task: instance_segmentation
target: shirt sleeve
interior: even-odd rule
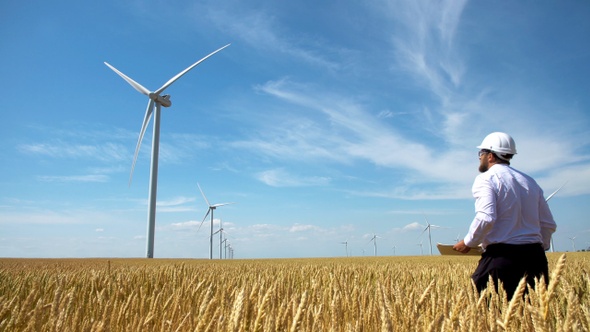
[[[542,191],[539,205],[539,218],[541,231],[541,235],[543,244],[545,250],[549,250],[551,245],[551,238],[552,234],[556,231],[556,224],[547,202],[543,197]]]
[[[489,232],[496,219],[496,213],[495,206],[496,200],[495,193],[489,180],[479,176],[475,180],[472,188],[472,192],[475,199],[475,216],[470,226],[468,233],[464,239],[465,245],[472,247],[476,247],[482,243]]]

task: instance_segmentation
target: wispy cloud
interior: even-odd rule
[[[458,24],[467,1],[440,2],[435,1],[404,3],[403,7],[400,1],[389,1],[386,15],[391,15],[392,20],[403,33],[396,33],[392,38],[398,65],[416,77],[444,103],[448,102],[453,93],[453,88],[459,87],[465,69],[459,53],[455,51],[453,42]]]
[[[203,17],[201,13],[197,14],[201,17],[208,19],[221,30],[240,39],[252,47],[263,52],[283,54],[316,67],[320,67],[326,70],[337,70],[341,67],[338,62],[332,60],[325,56],[326,45],[329,41],[309,43],[316,38],[297,36],[302,31],[290,31],[285,26],[278,23],[272,14],[266,13],[263,7],[256,10],[243,8],[238,1],[232,5],[230,10],[226,10],[220,6],[198,7],[199,12],[205,11],[207,15]]]
[[[300,132],[291,126],[281,129],[292,134],[288,137],[294,138],[290,145],[281,145],[281,139],[265,140],[272,143],[273,150],[265,146],[260,151],[274,151],[287,152],[300,158],[314,159],[316,151],[323,151],[330,160],[345,162],[351,162],[358,159],[369,161],[378,166],[411,170],[415,172],[415,181],[421,178],[425,181],[451,181],[463,184],[467,181],[471,181],[469,166],[458,165],[457,161],[465,158],[464,152],[452,151],[436,151],[437,156],[435,161],[435,151],[423,143],[410,140],[399,133],[396,128],[385,124],[360,104],[348,97],[335,95],[320,89],[309,89],[304,86],[281,80],[265,84],[260,90],[295,106],[313,112],[318,112],[327,118],[327,125],[319,121],[313,123],[309,126],[317,126],[317,132],[321,132],[321,139],[316,139],[313,133],[309,134]],[[292,148],[302,146],[315,146],[310,150]],[[459,171],[463,167],[463,172]]]
[[[197,207],[193,203],[197,199],[194,197],[188,197],[180,196],[167,200],[161,200],[157,202],[158,212],[178,212],[195,211]]]
[[[37,176],[38,180],[44,182],[108,182],[110,178],[106,175],[75,175],[73,176]]]
[[[55,140],[47,143],[38,143],[22,144],[17,146],[17,149],[23,153],[38,155],[54,158],[74,158],[72,159],[83,158],[94,159],[102,161],[121,161],[129,158],[129,150],[120,144],[106,142],[102,144],[95,145],[91,144],[80,144],[59,140]]]
[[[256,175],[256,178],[260,181],[270,186],[277,187],[290,187],[313,186],[322,186],[327,184],[330,182],[330,178],[326,177],[310,176],[297,176],[290,173],[283,169],[272,169],[261,172]]]

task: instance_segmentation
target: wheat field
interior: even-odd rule
[[[503,292],[486,291],[479,296],[469,280],[477,262],[477,257],[444,256],[301,259],[237,260],[110,259],[0,259],[0,331],[590,331],[590,325],[590,253],[549,254],[551,280],[548,287],[538,287],[523,298],[522,294],[526,286],[522,282],[512,302],[506,301]]]

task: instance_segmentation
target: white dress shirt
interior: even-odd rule
[[[543,195],[543,191],[531,177],[504,164],[495,164],[486,171],[476,177],[472,188],[472,192],[475,199],[475,217],[470,226],[469,232],[464,239],[466,245],[473,248],[481,244],[484,249],[489,245],[497,243],[512,244],[521,244],[542,243],[545,250],[549,250],[551,235],[556,231],[556,224],[546,201]]]

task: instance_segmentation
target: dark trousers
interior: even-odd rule
[[[472,277],[477,289],[480,293],[486,288],[490,274],[495,284],[496,292],[498,289],[498,281],[502,281],[504,289],[510,301],[521,279],[526,276],[528,284],[534,287],[535,282],[534,279],[544,277],[547,285],[549,281],[548,264],[544,249],[541,244],[535,244],[516,245],[506,244],[494,244],[487,246]]]

